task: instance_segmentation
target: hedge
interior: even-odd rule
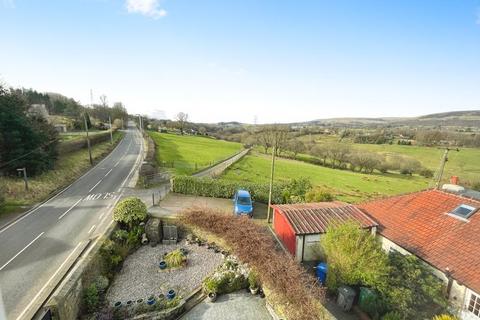
[[[189,176],[176,176],[173,181],[172,188],[173,192],[177,193],[209,197],[224,198],[232,198],[238,189],[244,189],[249,191],[253,200],[264,203],[268,203],[269,185],[265,184],[246,182],[229,181],[220,179],[204,178],[197,178]],[[272,203],[280,204],[284,202],[284,190],[288,187],[289,183],[283,182],[275,183],[272,192]]]

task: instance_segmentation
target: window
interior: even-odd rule
[[[451,213],[451,215],[465,219],[469,218],[476,210],[477,212],[477,208],[464,204],[463,204],[455,208]]]
[[[471,295],[468,307],[468,311],[472,313],[479,318],[480,318],[480,297],[473,293],[471,293]]]

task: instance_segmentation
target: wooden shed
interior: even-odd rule
[[[334,202],[310,203],[278,205],[272,205],[273,211],[273,227],[276,234],[286,248],[295,258],[298,262],[309,261],[314,261],[322,258],[320,243],[321,236],[326,232],[328,226],[333,223],[340,223],[352,220],[357,222],[364,228],[372,230],[375,234],[377,224],[362,211],[355,206],[341,202]]]

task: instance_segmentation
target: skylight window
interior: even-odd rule
[[[468,219],[471,215],[477,211],[477,208],[464,204],[462,204],[453,210],[450,214],[463,219]]]

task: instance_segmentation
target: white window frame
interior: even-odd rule
[[[464,310],[463,314],[462,319],[469,320],[480,320],[480,298],[480,294],[477,293],[469,289],[467,289],[464,304]],[[473,308],[478,307],[479,311],[479,313],[475,315],[474,310],[470,311],[471,308],[470,303],[473,297],[477,298],[476,299]]]

